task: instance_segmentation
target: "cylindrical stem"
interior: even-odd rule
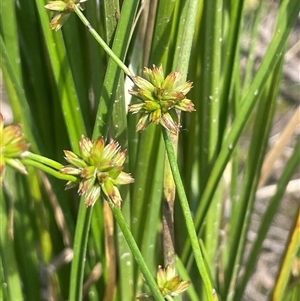
[[[76,14],[77,14],[80,19],[88,29],[92,35],[99,44],[105,51],[117,64],[124,72],[124,73],[132,79],[133,75],[125,64],[119,59],[105,42],[91,25],[84,15],[81,11],[79,7],[76,4],[74,8]]]
[[[134,256],[136,261],[138,264],[140,269],[143,274],[148,285],[156,301],[164,301],[164,298],[161,293],[154,279],[149,270],[139,249],[126,222],[121,211],[119,207],[118,207],[110,201],[108,201],[110,207],[119,226]]]
[[[177,162],[174,150],[170,136],[167,130],[163,127],[163,135],[170,164],[174,179],[177,189],[178,194],[186,224],[189,236],[195,259],[198,269],[203,280],[208,300],[213,301],[214,299],[213,293],[213,289],[208,272],[206,268],[203,256],[200,248],[198,239],[191,213],[188,202],[183,185],[178,168]]]

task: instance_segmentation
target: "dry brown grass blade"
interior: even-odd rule
[[[116,287],[116,252],[114,232],[114,220],[112,212],[107,202],[104,200],[104,206],[105,228],[105,249],[107,265],[108,275],[105,294],[103,301],[110,301],[114,300],[114,298]]]
[[[88,295],[89,289],[92,284],[96,283],[101,276],[103,272],[102,265],[99,261],[94,267],[90,275],[86,281],[85,282],[83,286],[83,296],[84,296]]]
[[[40,172],[40,177],[42,180],[50,202],[53,209],[54,215],[56,222],[57,225],[61,232],[63,240],[65,247],[72,247],[73,243],[69,228],[66,222],[63,212],[56,195],[53,190],[52,184],[51,184],[46,176],[43,172]]]
[[[272,172],[274,164],[281,155],[283,151],[286,146],[290,141],[292,136],[295,132],[296,128],[300,122],[300,105],[289,122],[281,133],[279,138],[275,145],[273,146],[266,156],[262,169],[261,178],[260,177],[259,187],[261,187],[265,184]]]

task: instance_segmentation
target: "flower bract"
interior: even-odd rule
[[[78,176],[80,181],[79,186],[78,193],[85,196],[85,202],[87,206],[93,205],[102,193],[107,198],[119,207],[122,200],[117,186],[131,183],[135,181],[130,174],[123,172],[123,167],[126,157],[126,151],[121,152],[119,144],[117,142],[113,141],[106,145],[103,138],[94,141],[83,136],[79,143],[81,153],[78,155],[70,151],[64,151],[65,158],[70,164],[62,168],[60,172],[67,174]],[[73,182],[67,182],[67,188],[70,188],[74,186]]]
[[[186,111],[190,112],[195,111],[193,102],[185,97],[192,87],[192,82],[187,82],[181,83],[182,73],[178,72],[172,72],[165,78],[162,67],[163,66],[157,67],[154,65],[152,69],[146,68],[144,70],[144,78],[137,76],[132,78],[136,86],[136,88],[128,92],[138,98],[142,102],[130,105],[128,110],[134,113],[141,113],[141,116],[136,127],[137,132],[143,130],[151,122],[156,124],[160,124],[172,133],[177,133],[179,129],[179,125],[176,119],[177,119],[176,110]]]

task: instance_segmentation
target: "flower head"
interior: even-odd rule
[[[150,121],[156,124],[160,124],[173,133],[178,133],[179,125],[174,119],[176,120],[176,113],[174,109],[191,112],[195,110],[193,102],[185,97],[192,87],[192,82],[179,83],[183,73],[177,72],[172,72],[166,77],[164,77],[162,66],[158,68],[154,64],[153,69],[144,68],[145,78],[137,76],[133,77],[133,80],[138,89],[129,90],[129,93],[135,96],[142,101],[141,103],[129,105],[129,110],[134,113],[142,112],[142,114],[138,122],[136,129],[139,131],[143,130]]]
[[[30,145],[25,141],[24,136],[21,125],[17,125],[13,124],[5,127],[4,124],[4,118],[0,112],[0,185],[2,185],[4,179],[5,169],[6,164],[16,169],[23,174],[27,174],[25,166],[21,163],[20,158],[23,152],[27,150]]]
[[[126,151],[120,152],[120,147],[118,143],[112,140],[106,147],[103,137],[95,141],[83,136],[79,143],[81,152],[80,156],[70,151],[64,151],[65,159],[71,164],[62,168],[60,172],[67,174],[78,176],[80,179],[79,188],[78,190],[79,194],[85,196],[85,202],[87,206],[93,205],[99,197],[102,192],[109,199],[119,206],[120,206],[122,200],[118,189],[116,185],[128,184],[134,182],[134,180],[131,175],[122,171],[126,156]],[[67,184],[67,188],[73,187],[75,183],[69,182]]]
[[[178,275],[176,275],[176,273],[175,268],[169,265],[166,269],[164,269],[160,266],[158,267],[157,278],[157,283],[159,288],[161,292],[164,297],[174,297],[185,291],[188,287],[190,283],[190,281],[182,281]],[[149,301],[154,299],[151,295],[145,294],[141,294],[137,299],[144,301]]]
[[[164,296],[168,295],[173,297],[178,295],[184,291],[188,288],[190,282],[188,281],[182,281],[179,276],[175,274],[175,268],[169,265],[166,269],[163,269],[160,265],[158,268],[157,277],[157,281],[159,288]]]
[[[57,31],[60,29],[68,18],[70,14],[74,11],[76,5],[78,5],[82,9],[80,5],[80,3],[88,1],[86,0],[50,0],[46,6],[45,4],[45,8],[49,10],[54,12],[54,14],[51,20],[50,24],[50,28]]]

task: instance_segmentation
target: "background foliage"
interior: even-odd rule
[[[282,135],[281,142],[269,148],[269,138],[278,107],[278,96],[282,76],[285,50],[289,49],[288,38],[298,16],[300,3],[296,0],[284,0],[279,3],[260,1],[186,1],[90,0],[85,3],[85,16],[118,57],[136,74],[141,74],[144,66],[162,65],[166,75],[172,71],[181,71],[194,86],[188,97],[193,100],[197,111],[191,114],[183,114],[178,149],[180,171],[211,278],[220,300],[250,300],[245,292],[257,263],[262,254],[262,246],[275,215],[279,211],[286,187],[294,175],[300,158],[300,143],[297,139],[268,202],[250,248],[247,240],[258,189],[266,185],[272,171],[273,164],[295,131],[299,114],[299,106]],[[161,204],[163,186],[165,151],[160,128],[151,125],[141,133],[134,132],[138,116],[127,114],[127,106],[131,100],[128,91],[133,86],[115,63],[96,42],[74,13],[59,32],[51,31],[49,27],[50,14],[44,9],[45,1],[17,1],[1,0],[1,70],[15,123],[21,123],[32,151],[64,164],[63,149],[70,149],[78,153],[78,142],[82,134],[92,137],[104,136],[107,140],[116,139],[128,152],[127,170],[135,177],[135,183],[121,190],[123,198],[122,212],[151,272],[155,275],[158,265],[163,265]],[[1,285],[0,300],[78,300],[79,288],[83,283],[83,300],[134,300],[139,293],[147,290],[136,263],[118,226],[114,223],[109,207],[100,199],[92,209],[86,209],[74,190],[64,191],[65,183],[30,167],[27,178],[8,169],[1,193]],[[282,251],[282,259],[278,266],[278,276],[270,291],[264,293],[271,300],[295,300],[299,294],[299,272],[292,271],[292,265],[299,261],[299,221],[293,213],[290,234]],[[175,229],[177,268],[182,278],[191,280],[191,285],[181,300],[207,300],[190,245],[181,208],[175,200]],[[274,13],[275,26],[266,50],[257,57],[257,47],[260,43],[259,25],[270,10]],[[80,234],[78,230],[78,222],[90,220],[90,227]],[[295,202],[292,211],[297,212],[300,203]],[[87,249],[82,247],[86,239]]]

